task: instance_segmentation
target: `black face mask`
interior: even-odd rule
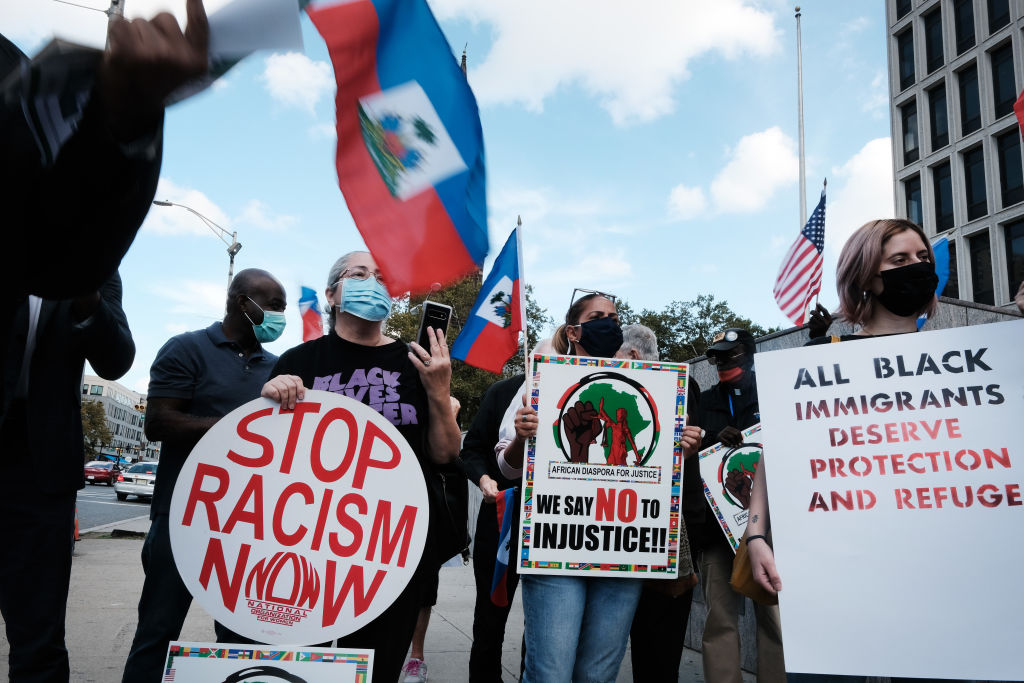
[[[888,310],[897,316],[906,317],[918,314],[928,303],[936,293],[938,278],[935,272],[934,264],[922,261],[917,263],[882,271],[879,275],[883,284],[883,292],[877,296],[878,301]]]
[[[591,356],[601,358],[612,358],[621,346],[623,341],[622,329],[612,317],[604,317],[582,323],[579,343]]]

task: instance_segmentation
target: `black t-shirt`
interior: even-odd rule
[[[345,340],[333,332],[284,352],[271,372],[271,378],[283,374],[298,375],[306,388],[328,391],[350,397],[371,407],[390,421],[408,442],[423,466],[426,459],[426,441],[429,412],[427,397],[416,368],[408,357],[408,346],[403,342],[397,341],[381,346],[366,346]]]

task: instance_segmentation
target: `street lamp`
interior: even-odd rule
[[[229,232],[202,214],[188,206],[166,200],[154,200],[152,204],[163,207],[174,206],[182,208],[190,212],[196,216],[201,220],[228,246],[227,251],[229,258],[228,287],[233,277],[233,268],[235,255],[239,252],[242,246],[237,240],[237,232]],[[230,241],[226,238],[230,237]]]

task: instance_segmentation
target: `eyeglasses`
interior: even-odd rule
[[[342,279],[349,278],[359,280],[366,280],[371,276],[371,272],[364,266],[356,266],[343,271],[335,283],[335,286]],[[384,276],[379,272],[372,273],[373,277],[382,285],[386,284]]]
[[[571,309],[574,303],[576,302],[578,293],[584,296],[590,295],[592,294],[601,296],[615,303],[617,298],[615,295],[603,292],[598,290],[579,288],[575,288],[572,295],[569,308]]]

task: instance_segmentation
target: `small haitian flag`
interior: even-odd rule
[[[303,326],[303,341],[309,341],[323,336],[323,323],[318,303],[316,292],[312,288],[301,286],[301,295],[298,302],[299,310]]]
[[[358,230],[385,277],[391,295],[426,292],[437,284],[446,285],[480,269],[488,252],[483,138],[477,105],[469,84],[425,0],[352,0],[345,3],[327,0],[308,4],[307,12],[327,44],[337,80],[336,110],[338,143],[336,161],[339,184]]]
[[[492,578],[491,599],[492,603],[498,606],[508,606],[507,578],[510,550],[512,527],[513,510],[516,504],[514,487],[499,492],[496,502],[497,520],[499,535],[494,573]]]
[[[484,283],[462,330],[452,346],[451,356],[474,366],[499,374],[505,364],[518,348],[518,333],[525,328],[523,317],[524,311],[520,278],[520,247],[518,243],[519,227],[509,237],[494,263]]]

